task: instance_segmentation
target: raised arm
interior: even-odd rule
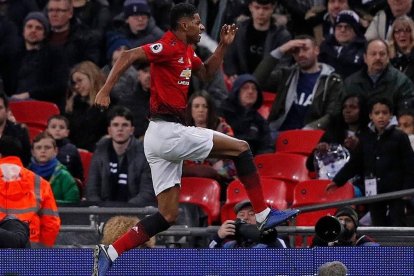
[[[105,83],[98,93],[95,99],[95,104],[102,108],[107,108],[110,103],[110,99],[109,95],[112,89],[118,80],[125,70],[131,66],[134,62],[143,63],[148,61],[147,57],[144,51],[141,47],[137,47],[130,50],[123,51],[111,70]]]
[[[217,71],[222,65],[224,56],[226,51],[228,47],[233,41],[236,34],[238,28],[235,24],[229,25],[225,25],[221,28],[220,37],[220,41],[217,48],[211,56],[204,62],[204,66],[201,66],[198,70],[194,72],[197,77],[203,81],[207,81],[212,79]]]

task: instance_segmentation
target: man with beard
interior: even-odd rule
[[[267,91],[277,93],[276,99],[272,105],[268,119],[273,139],[275,139],[279,131],[294,129],[323,129],[327,126],[332,115],[340,110],[339,99],[342,93],[343,85],[341,77],[335,73],[333,68],[326,64],[318,62],[319,49],[313,37],[304,35],[289,41],[271,52],[269,56],[264,57],[264,58],[257,68],[254,74],[264,90]],[[296,63],[290,67],[275,68],[283,56],[290,54],[292,55]]]
[[[86,189],[86,196],[88,201],[97,202],[106,202],[106,205],[126,205],[130,204],[140,207],[155,205],[156,201],[151,178],[149,166],[145,158],[143,144],[134,137],[133,117],[128,108],[117,106],[112,109],[108,115],[108,131],[109,137],[104,137],[98,142],[92,158]]]
[[[396,69],[390,64],[389,55],[389,50],[385,41],[380,39],[369,40],[365,50],[364,57],[365,67],[351,75],[345,79],[345,93],[359,93],[368,100],[372,98],[385,97],[391,101],[394,107],[394,114],[398,114],[400,110],[412,108],[414,99],[414,86],[410,79],[403,73]]]
[[[64,110],[68,77],[69,73],[69,68],[64,61],[64,53],[57,49],[53,49],[46,45],[47,41],[47,37],[50,29],[48,20],[44,14],[40,12],[31,12],[25,17],[23,28],[23,40],[21,49],[19,49],[18,71],[18,75],[16,79],[17,85],[16,93],[10,98],[21,100],[32,99],[45,101],[55,103],[61,111]]]
[[[327,242],[316,236],[313,240],[311,247],[318,246],[379,246],[379,244],[375,242],[369,237],[365,235],[361,235],[357,233],[358,221],[358,216],[356,212],[352,207],[348,206],[343,207],[338,209],[334,215],[339,221],[343,225],[344,231],[339,235],[338,240],[331,242]]]

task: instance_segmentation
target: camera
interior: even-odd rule
[[[318,220],[315,226],[315,232],[318,237],[323,240],[327,242],[333,242],[338,240],[342,240],[340,239],[345,236],[346,230],[344,226],[336,217],[327,215],[323,217]]]
[[[256,225],[250,224],[245,221],[241,219],[236,219],[235,223],[235,239],[238,240],[248,240],[256,242],[260,241],[261,234],[258,230]]]

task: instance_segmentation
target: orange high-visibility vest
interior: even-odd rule
[[[28,169],[24,168],[19,158],[10,156],[11,157],[0,158],[0,221],[7,215],[13,215],[21,220],[29,223],[30,233],[30,239],[31,243],[40,243],[47,246],[53,246],[60,229],[60,220],[55,200],[50,184],[45,180]]]

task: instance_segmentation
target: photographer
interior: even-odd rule
[[[379,244],[375,242],[369,237],[365,235],[360,235],[357,233],[358,221],[358,216],[356,212],[352,207],[348,206],[343,207],[338,209],[334,216],[337,220],[337,222],[334,218],[326,220],[327,217],[322,217],[317,223],[315,227],[316,234],[312,242],[311,247],[318,246],[379,246]],[[329,225],[325,225],[318,228],[318,224],[321,225],[322,219],[324,219],[329,222],[333,222]],[[335,236],[335,232],[338,232],[335,239],[326,238],[326,236],[331,235]],[[335,231],[335,228],[339,225],[334,225],[337,223],[341,224],[339,226],[340,231]]]
[[[277,232],[275,228],[262,233],[257,229],[255,215],[251,202],[247,200],[245,200],[236,204],[234,208],[237,217],[236,221],[231,220],[227,220],[222,224],[209,245],[210,248],[285,248],[287,247],[285,243],[282,239],[277,238]]]

